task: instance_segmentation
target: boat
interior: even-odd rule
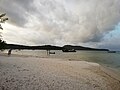
[[[64,49],[61,51],[66,52],[76,52],[76,50],[74,49],[68,50],[70,49]]]
[[[49,54],[55,54],[55,52],[49,52]]]
[[[116,53],[116,51],[108,51],[108,53]]]

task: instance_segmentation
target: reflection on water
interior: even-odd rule
[[[23,50],[19,51],[13,50],[12,53],[15,54],[24,55],[28,55],[42,57],[58,58],[66,58],[71,60],[75,60],[80,61],[78,60],[83,60],[91,62],[95,62],[101,64],[106,64],[108,66],[116,68],[120,71],[120,52],[114,53],[108,53],[104,51],[84,51],[70,52],[64,53],[61,51],[51,51],[56,53],[49,56],[47,55],[47,51],[45,50]],[[6,51],[5,51],[3,52],[8,52]]]

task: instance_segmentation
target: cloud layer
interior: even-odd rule
[[[54,44],[58,45],[69,44],[74,44],[79,45],[83,43],[91,44],[97,44],[101,42],[106,35],[114,30],[115,26],[119,23],[120,19],[120,10],[119,5],[120,7],[120,1],[118,0],[58,0],[11,0],[11,5],[9,1],[10,0],[1,0],[0,3],[0,8],[1,12],[6,12],[9,18],[9,20],[8,24],[5,24],[4,27],[6,31],[3,32],[3,35],[6,41],[9,42],[25,44],[39,45],[42,44]]]

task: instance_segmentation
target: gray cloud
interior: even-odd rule
[[[13,32],[18,32],[18,31],[20,27],[24,28],[19,30],[22,30],[21,34],[18,33],[18,36],[22,37],[18,39],[21,44],[23,39],[27,42],[31,42],[33,44],[60,44],[60,45],[68,43],[69,44],[89,43],[93,42],[94,43],[101,42],[101,41],[105,35],[113,30],[115,26],[120,20],[120,10],[119,5],[120,7],[120,1],[118,0],[99,0],[101,1],[95,0],[60,0],[62,1],[54,0],[11,0],[11,4],[9,4],[9,0],[2,0],[0,4],[0,9],[5,12],[6,12],[10,20],[9,24],[11,24],[19,26],[17,30]],[[17,36],[13,34],[14,39]],[[31,35],[26,38],[26,34],[27,35]],[[5,37],[10,37],[9,35]],[[15,42],[17,41],[12,40]]]
[[[7,13],[8,18],[9,16],[9,21],[7,22],[9,22],[16,25],[20,26],[24,26],[24,24],[28,22],[27,18],[25,17],[29,16],[30,13],[28,12],[32,10],[34,11],[34,8],[33,10],[31,3],[32,5],[32,0],[10,0],[12,1],[6,0],[1,0],[0,2],[0,6],[1,12],[3,12]]]

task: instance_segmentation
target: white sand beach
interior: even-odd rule
[[[104,69],[103,67],[96,63],[94,63],[83,61],[71,61],[63,59],[43,58],[29,57],[17,56],[13,56],[9,57],[5,55],[0,55],[0,90],[120,90],[120,82],[119,78],[115,77],[117,76],[120,77],[115,73],[114,73],[107,69]]]

